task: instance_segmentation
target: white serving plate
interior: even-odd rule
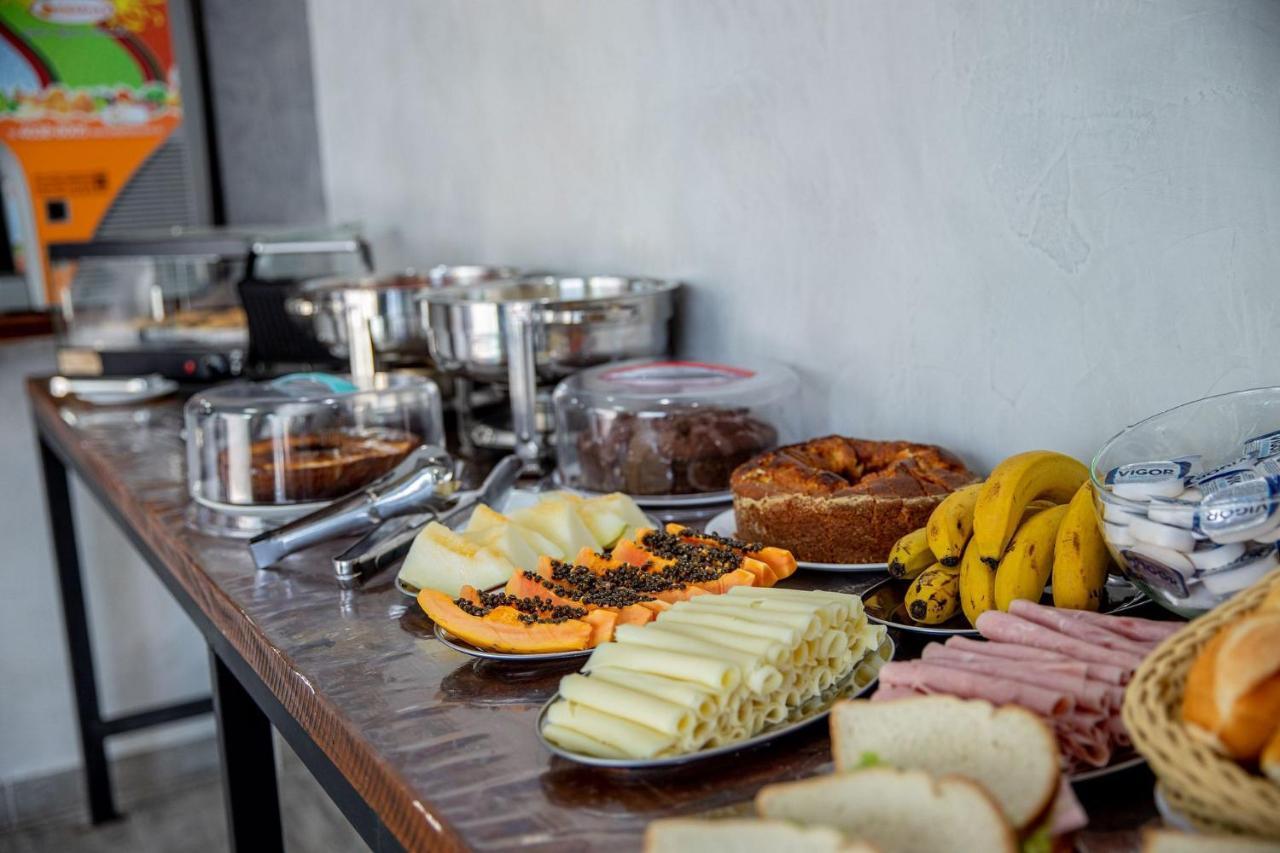
[[[825,563],[797,560],[798,568],[816,571],[839,573],[859,573],[887,571],[887,563],[871,563],[853,564]],[[706,531],[715,535],[730,538],[736,538],[736,522],[733,509],[731,507],[710,520],[705,527]]]
[[[549,699],[540,710],[536,723],[539,741],[553,754],[573,762],[602,768],[639,770],[673,767],[733,753],[777,739],[826,718],[837,700],[857,698],[872,690],[879,681],[874,679],[860,689],[853,686],[853,676],[857,669],[856,664],[846,676],[822,693],[795,709],[787,719],[768,727],[754,736],[735,742],[690,753],[651,759],[617,759],[603,758],[576,753],[551,743],[542,736],[542,729],[547,709],[560,697],[558,692]],[[881,649],[888,647],[886,663],[892,660],[896,650],[892,638],[886,636],[880,648],[869,652],[863,659],[879,654]]]

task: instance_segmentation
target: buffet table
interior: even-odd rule
[[[343,545],[321,546],[288,558],[274,571],[255,571],[243,542],[200,535],[187,527],[180,400],[170,399],[134,407],[99,408],[52,398],[43,379],[28,383],[40,442],[64,603],[83,607],[66,484],[70,470],[113,516],[201,632],[210,649],[230,834],[236,849],[277,850],[282,846],[269,726],[279,731],[373,849],[637,849],[648,820],[667,815],[733,812],[767,782],[804,777],[830,768],[829,744],[821,724],[757,750],[659,773],[610,772],[583,767],[552,757],[536,740],[533,721],[566,669],[529,671],[476,662],[438,643],[419,607],[396,590],[389,570],[352,592],[336,585],[328,558]],[[1136,849],[1137,828],[1153,819],[1152,778],[1142,767],[1077,788],[1093,823],[1077,840],[1085,851]],[[103,734],[92,692],[94,674],[85,623],[67,620],[91,796],[100,807],[106,767],[91,748]],[[875,575],[817,575],[801,571],[791,582],[857,593],[879,578]],[[899,656],[913,654],[910,638],[899,638]]]

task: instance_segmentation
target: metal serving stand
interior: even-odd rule
[[[609,361],[667,353],[670,347],[670,322],[674,314],[678,283],[664,280],[615,276],[528,275],[517,280],[501,279],[420,292],[421,325],[426,329],[431,357],[440,370],[472,381],[506,384],[510,397],[515,451],[528,470],[540,470],[550,448],[538,423],[538,382],[553,382],[583,368]]]

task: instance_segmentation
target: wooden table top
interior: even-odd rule
[[[243,541],[206,536],[188,527],[180,401],[173,398],[139,406],[103,408],[51,398],[42,379],[27,384],[38,426],[63,450],[76,474],[110,498],[118,512],[173,576],[407,849],[638,849],[645,824],[657,817],[732,809],[746,802],[766,783],[814,775],[831,767],[825,727],[817,725],[765,747],[671,771],[637,773],[586,768],[551,756],[535,738],[535,717],[567,669],[529,671],[479,662],[439,644],[418,605],[395,590],[389,570],[354,592],[338,589],[328,560],[341,546],[319,546],[288,558],[274,571],[256,571]],[[1152,818],[1151,776],[1139,768],[1078,791],[1095,822],[1079,839],[1081,849],[1097,851],[1136,848],[1136,827]],[[801,573],[792,578],[797,585],[859,591],[879,576]],[[96,570],[91,554],[83,570]]]

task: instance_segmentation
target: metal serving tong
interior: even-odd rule
[[[454,474],[453,460],[441,447],[421,446],[410,453],[396,467],[362,489],[337,500],[323,508],[251,539],[249,549],[258,569],[268,568],[290,554],[307,547],[342,536],[366,532],[385,520],[426,510],[442,509],[448,506]]]
[[[404,556],[418,533],[433,520],[448,526],[481,503],[497,507],[514,486],[523,468],[523,463],[517,456],[511,455],[504,458],[492,469],[479,488],[456,493],[447,509],[401,516],[388,520],[337,557],[333,558],[333,568],[342,588],[350,588]]]

